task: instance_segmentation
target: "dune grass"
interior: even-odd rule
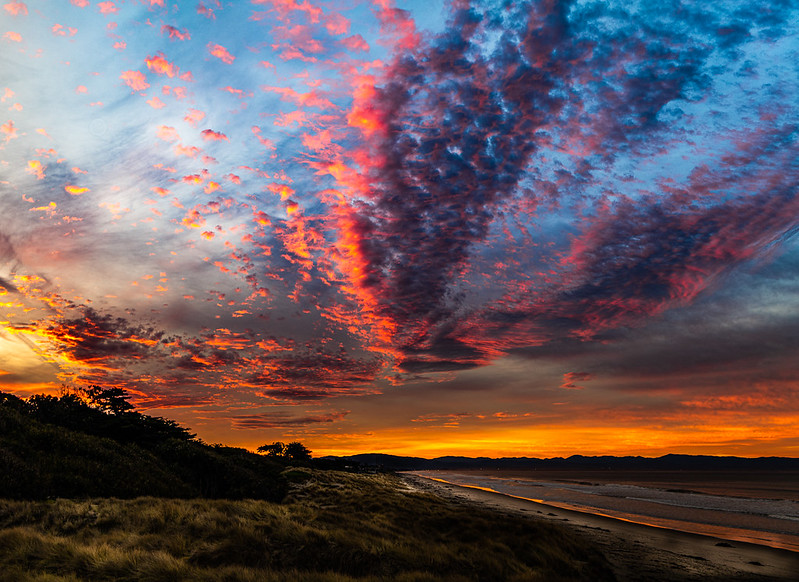
[[[367,476],[306,469],[289,470],[285,476],[294,483],[284,503],[255,500],[164,499],[157,498],[32,501],[0,501],[0,582],[151,581],[312,581],[394,580],[403,581],[465,580],[613,580],[602,555],[551,524],[479,510],[406,489],[399,478],[386,475]]]

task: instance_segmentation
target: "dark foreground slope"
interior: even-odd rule
[[[400,581],[609,581],[615,579],[604,557],[584,541],[555,524],[501,514],[445,500],[407,488],[398,478],[388,475],[362,475],[306,469],[288,469],[285,474],[294,485],[282,504],[256,500],[183,500],[144,498],[125,500],[0,501],[0,582],[38,580],[78,582],[124,580],[219,581],[324,581],[337,582],[383,580]]]
[[[37,397],[24,401],[12,395],[0,393],[0,497],[22,499],[107,497],[128,498],[144,495],[166,497],[250,498],[280,500],[288,487],[280,475],[282,467],[264,456],[236,448],[204,444],[175,422],[126,410],[106,410],[90,406],[75,397]]]

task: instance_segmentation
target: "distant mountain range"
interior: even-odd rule
[[[729,456],[715,456],[671,454],[655,458],[636,456],[590,456],[574,455],[566,458],[558,457],[545,459],[528,457],[505,457],[501,458],[450,456],[446,456],[430,459],[375,453],[339,457],[331,456],[323,458],[340,463],[349,463],[397,471],[426,470],[468,470],[491,469],[564,470],[578,469],[585,470],[700,470],[711,471],[730,470],[785,471],[794,470],[799,471],[799,458],[773,457],[748,458]]]

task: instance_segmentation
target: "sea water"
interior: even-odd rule
[[[442,480],[453,484],[479,487],[561,508],[586,512],[649,525],[799,551],[799,472],[744,473],[689,471],[532,471],[493,471],[419,471],[419,475]]]

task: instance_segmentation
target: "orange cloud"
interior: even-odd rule
[[[283,101],[289,101],[301,106],[324,108],[335,109],[336,107],[327,99],[320,96],[317,90],[304,93],[300,93],[290,88],[280,87],[262,86],[263,91],[277,93]]]
[[[5,33],[4,38],[8,39],[10,41],[19,43],[22,42],[22,35],[16,32],[10,31]]]
[[[195,158],[202,151],[195,146],[183,146],[182,144],[178,144],[174,146],[173,150],[176,155],[180,155],[185,156],[191,158]]]
[[[89,188],[76,186],[72,185],[65,186],[65,191],[72,195],[79,195],[89,191]]]
[[[30,208],[29,211],[34,212],[47,212],[52,216],[55,212],[57,205],[56,203],[51,201],[48,205],[38,207]]]
[[[12,120],[9,120],[7,123],[0,125],[0,133],[6,134],[5,141],[7,142],[18,137],[16,129]]]
[[[28,10],[26,4],[23,2],[11,2],[4,5],[4,9],[11,14],[15,16],[20,15],[28,15]]]
[[[148,105],[155,109],[160,109],[164,107],[165,107],[165,103],[160,100],[157,96],[156,96],[151,99],[146,101]]]
[[[253,215],[255,218],[255,222],[261,226],[267,226],[271,225],[271,221],[266,213],[262,211],[253,211]]]
[[[210,129],[204,129],[201,133],[204,140],[209,141],[229,141],[228,137],[224,134],[214,131]]]
[[[128,70],[123,72],[120,77],[132,90],[134,92],[144,91],[150,87],[150,83],[147,83],[145,75],[139,71]]]
[[[186,183],[195,184],[199,184],[203,182],[203,177],[198,174],[194,174],[188,175],[182,177],[182,182]]]
[[[267,187],[270,191],[274,193],[279,195],[282,201],[289,199],[295,192],[295,190],[284,184],[274,183],[270,183]]]
[[[28,165],[27,172],[35,176],[39,180],[44,179],[45,175],[43,166],[39,160],[32,160],[28,161]]]
[[[167,142],[172,141],[176,141],[180,140],[180,136],[175,128],[170,126],[161,125],[157,127],[156,133],[157,137],[162,140]]]
[[[205,117],[205,113],[199,110],[193,109],[189,109],[189,110],[184,117],[184,121],[196,127],[199,121],[203,120]]]
[[[226,48],[220,45],[212,43],[208,43],[207,47],[210,54],[218,58],[227,64],[232,64],[236,58],[230,54]]]
[[[149,56],[144,60],[149,70],[156,73],[156,74],[165,75],[171,78],[179,74],[179,68],[169,61],[166,58],[163,53],[159,51],[155,56]]]

